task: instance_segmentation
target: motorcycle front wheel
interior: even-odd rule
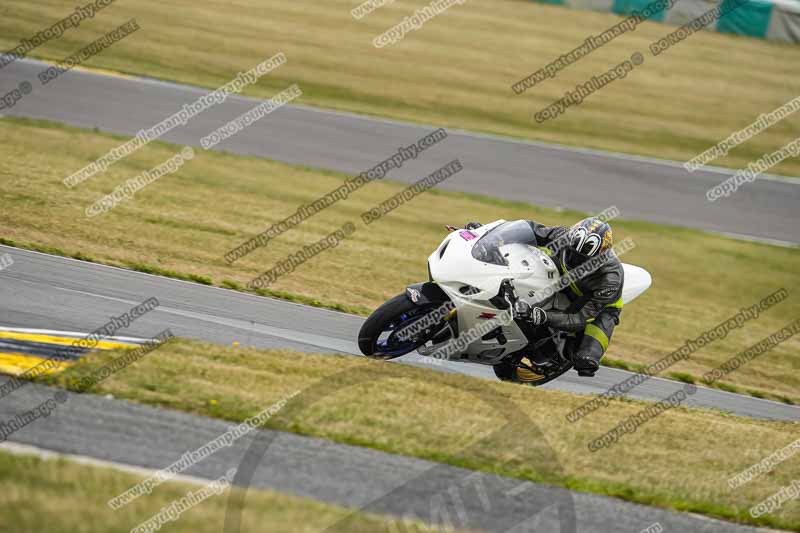
[[[427,342],[428,333],[438,325],[434,325],[406,340],[400,339],[396,333],[422,319],[437,308],[438,304],[418,305],[410,301],[404,293],[389,300],[376,309],[367,319],[361,327],[358,338],[359,348],[363,354],[371,358],[387,360],[408,354]]]

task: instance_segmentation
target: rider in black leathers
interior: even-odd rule
[[[532,326],[548,326],[553,329],[569,332],[575,335],[568,344],[571,348],[574,367],[580,376],[593,376],[598,368],[600,360],[607,349],[615,327],[619,322],[622,307],[623,267],[611,248],[613,243],[612,230],[608,224],[596,218],[588,218],[571,227],[556,226],[548,227],[529,220],[538,241],[530,244],[540,247],[553,258],[562,276],[590,260],[602,255],[600,266],[586,275],[577,279],[562,291],[571,302],[565,311],[545,310],[539,307],[532,307],[520,299],[514,306],[514,315],[517,322],[528,322]],[[538,354],[533,359],[534,364],[542,369],[554,364],[549,357]],[[532,342],[531,327],[521,327]],[[479,228],[479,223],[469,223],[467,229]]]

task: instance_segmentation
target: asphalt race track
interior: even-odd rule
[[[578,493],[420,460],[286,433],[260,431],[259,437],[245,436],[189,468],[184,474],[207,479],[217,479],[229,469],[246,463],[245,452],[252,441],[273,439],[262,459],[253,466],[251,487],[273,489],[326,502],[386,515],[428,517],[432,498],[456,489],[465,506],[457,520],[451,517],[458,527],[512,533],[543,531],[610,533],[638,533],[657,521],[668,531],[687,531],[707,533],[745,533],[759,530],[688,514],[682,514],[594,495]],[[48,418],[40,419],[13,434],[12,441],[59,452],[152,469],[165,468],[188,451],[199,448],[226,431],[229,425],[222,421],[90,395],[70,394]],[[0,419],[5,420],[32,408],[53,395],[54,389],[29,383],[0,401]],[[346,525],[325,530],[330,533],[346,533]],[[574,519],[574,528],[559,525]],[[8,379],[0,377],[0,386]]]
[[[597,212],[616,204],[624,218],[680,225],[762,239],[799,244],[796,228],[797,206],[800,202],[800,181],[766,178],[741,187],[734,195],[709,203],[704,192],[728,178],[728,171],[717,170],[689,173],[677,163],[542,144],[451,130],[447,139],[387,175],[392,179],[409,182],[428,174],[455,158],[461,159],[465,169],[441,187],[541,205]],[[201,95],[210,91],[147,79],[115,77],[72,70],[44,87],[35,76],[48,65],[37,60],[18,61],[0,70],[0,95],[16,88],[25,80],[34,88],[6,114],[48,120],[132,136],[141,129],[152,127]],[[396,151],[399,146],[407,146],[434,129],[429,127],[299,106],[282,107],[216,147],[221,150],[353,174],[369,169]],[[256,105],[256,99],[232,97],[163,136],[160,140],[197,147],[201,138]]]
[[[137,320],[120,334],[136,337],[148,338],[169,327],[175,336],[199,339],[220,344],[239,343],[262,348],[285,348],[311,352],[359,354],[355,340],[363,319],[353,315],[100,265],[1,246],[0,253],[10,253],[15,263],[0,273],[0,326],[90,332],[104,324],[111,316],[120,314],[151,297],[159,298],[160,306]],[[692,406],[718,409],[739,415],[767,419],[800,420],[800,407],[701,387],[685,404]],[[546,386],[577,393],[599,393],[632,375],[626,371],[603,367],[593,379],[581,379],[573,371]],[[684,384],[654,377],[632,390],[629,397],[648,400],[660,400],[681,388]],[[436,370],[451,371],[494,380],[493,370],[487,366],[447,362],[440,366],[426,364],[423,357],[415,355],[397,359]]]

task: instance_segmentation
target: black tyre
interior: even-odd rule
[[[421,319],[437,307],[433,304],[422,306],[415,304],[403,293],[387,301],[379,307],[369,316],[360,329],[358,341],[359,348],[364,355],[372,358],[388,360],[410,353],[426,342],[427,338],[423,334],[404,341],[398,338],[394,333],[416,321]]]

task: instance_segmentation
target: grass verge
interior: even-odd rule
[[[587,444],[648,404],[620,399],[572,424],[565,420],[566,414],[586,400],[584,396],[545,390],[345,356],[322,355],[212,345],[178,339],[161,347],[125,370],[106,379],[91,392],[238,422],[300,391],[267,425],[272,428],[569,488],[682,511],[696,512],[729,520],[800,531],[800,507],[790,502],[774,513],[754,520],[747,510],[791,481],[796,472],[789,461],[734,491],[728,488],[727,480],[797,438],[797,423],[762,421],[679,407],[653,418],[610,448],[590,454]],[[91,356],[62,374],[43,378],[44,382],[69,388],[117,355],[111,351]]]
[[[109,499],[143,480],[140,476],[111,468],[79,464],[64,458],[43,459],[30,455],[11,454],[0,450],[0,481],[3,487],[0,500],[5,509],[3,532],[47,531],[54,533],[127,533],[173,502],[201,489],[202,485],[171,481],[163,484],[147,495],[116,511],[110,509],[106,503]],[[260,531],[303,532],[320,531],[353,513],[347,509],[270,491],[248,490],[241,514],[241,532]],[[166,530],[177,531],[218,533],[223,530],[230,488],[221,494],[215,495],[182,513]],[[389,525],[389,519],[355,512],[348,520],[349,532],[368,533],[386,529]],[[413,524],[421,531],[439,531],[420,524]]]

